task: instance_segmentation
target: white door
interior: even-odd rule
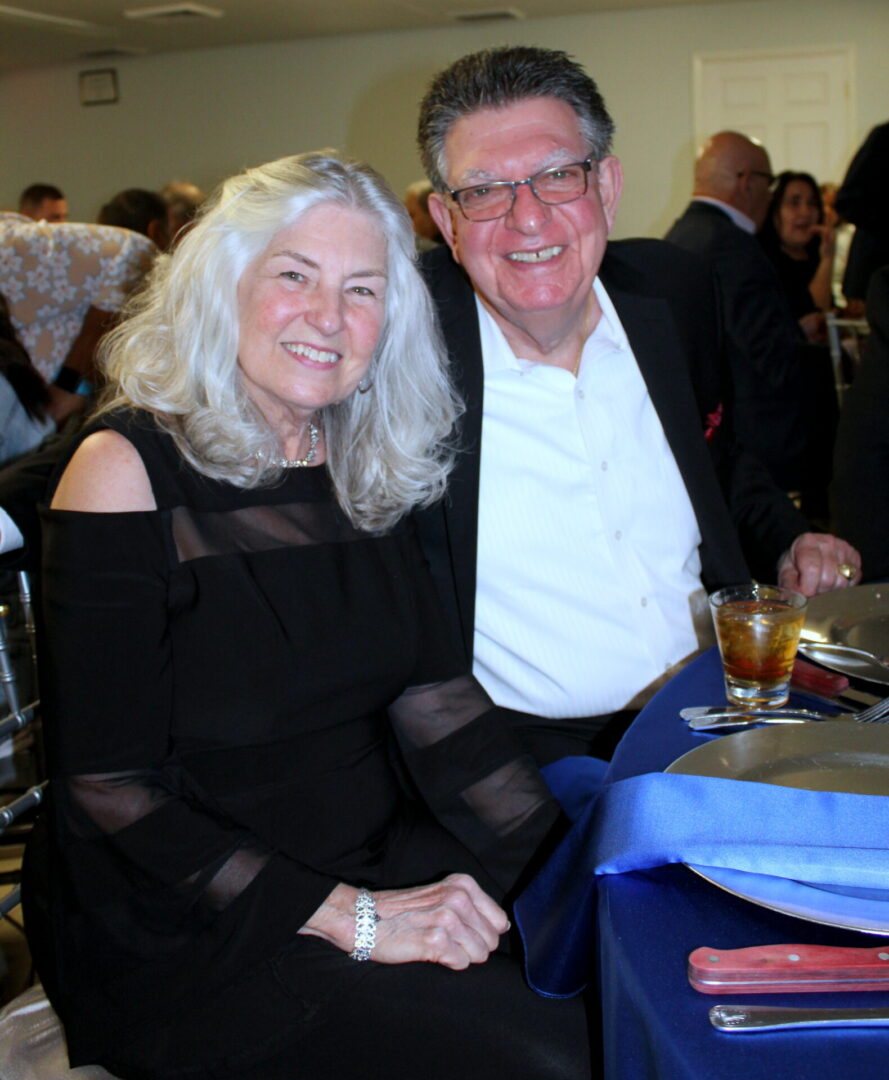
[[[697,54],[694,59],[694,96],[696,147],[701,145],[709,135],[722,130],[735,130],[760,140],[769,152],[774,173],[787,169],[811,172],[819,182],[840,182],[856,145],[853,95],[854,54],[852,45],[793,50],[743,51]]]

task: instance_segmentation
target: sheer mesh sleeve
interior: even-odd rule
[[[170,650],[169,614],[177,602],[168,571],[167,543],[162,513],[96,514],[44,511],[44,602],[47,647],[43,675],[48,758],[53,791],[54,828],[79,909],[101,915],[103,933],[115,934],[133,962],[189,945],[196,962],[224,950],[227,967],[256,961],[292,936],[337,882],[272,850],[248,830],[228,820],[179,765],[171,731],[174,673]]]
[[[530,862],[561,815],[531,757],[522,752],[484,690],[471,675],[463,675],[441,683],[410,688],[390,707],[390,714],[405,761],[420,791],[438,820],[475,854],[506,892]]]

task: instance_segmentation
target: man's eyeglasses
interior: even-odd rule
[[[490,221],[503,217],[510,211],[515,201],[518,188],[527,184],[538,200],[549,205],[557,205],[571,202],[583,196],[588,188],[588,177],[592,167],[592,158],[583,161],[549,168],[521,181],[497,181],[449,191],[450,196],[456,203],[467,220],[474,222]]]

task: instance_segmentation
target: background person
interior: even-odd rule
[[[889,187],[889,120],[874,127],[854,156],[837,193],[835,203],[837,211],[845,220],[855,225],[856,229],[850,246],[843,283],[849,316],[861,316],[870,278],[876,270],[889,263],[889,214],[887,210],[887,191]]]
[[[65,1025],[72,1065],[97,1061],[121,1078],[326,1078],[358,1070],[383,1076],[572,1078],[590,1075],[582,1003],[544,1001],[525,986],[518,961],[497,948],[508,921],[501,902],[557,817],[546,788],[450,647],[420,553],[403,515],[442,493],[452,458],[447,436],[457,413],[414,257],[409,221],[396,197],[370,169],[320,154],[273,162],[229,181],[106,342],[110,397],[61,477],[45,520],[45,603],[49,659],[42,677],[51,771],[50,840],[28,847],[28,936],[42,980]],[[89,680],[83,678],[82,641],[91,641]]]
[[[692,201],[666,235],[667,240],[704,259],[713,271],[721,303],[721,316],[729,358],[734,402],[733,411],[738,441],[765,465],[775,484],[786,492],[801,493],[803,511],[810,521],[823,528],[828,518],[827,487],[830,481],[837,409],[833,369],[828,347],[809,343],[801,324],[794,316],[779,276],[754,235],[767,218],[774,179],[768,154],[762,145],[739,132],[723,131],[709,138],[696,157]],[[814,318],[816,329],[824,324],[820,312]]]
[[[809,341],[822,341],[826,338],[823,313],[833,308],[832,283],[835,242],[835,230],[826,224],[821,192],[815,179],[808,173],[785,171],[778,175],[764,222],[757,235],[773,265],[784,288],[793,315],[800,323]]]
[[[47,385],[33,366],[13,327],[5,298],[0,293],[0,466],[5,464],[33,449],[56,429],[50,413],[50,394]]]
[[[161,193],[167,207],[167,231],[170,247],[176,242],[182,230],[188,227],[195,218],[200,207],[206,197],[201,188],[189,181],[174,180],[165,186]]]
[[[889,579],[889,265],[871,275],[867,298],[867,316],[870,332],[863,349],[862,360],[854,381],[844,400],[837,437],[833,485],[831,492],[832,511],[838,528],[861,550],[867,581],[884,581]]]
[[[155,192],[146,189],[130,188],[119,192],[102,206],[97,220],[99,224],[129,229],[148,237],[162,252],[169,246],[170,236],[168,230],[168,207],[163,198]]]
[[[36,183],[29,186],[21,193],[19,201],[19,213],[36,221],[46,221],[52,223],[67,222],[69,215],[67,202],[63,192],[52,184]]]
[[[408,186],[403,201],[411,219],[416,237],[417,250],[421,252],[432,250],[443,242],[442,234],[429,212],[429,197],[433,189],[431,183],[424,179],[415,182]]]

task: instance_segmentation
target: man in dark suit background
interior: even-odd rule
[[[562,52],[511,46],[463,57],[435,79],[421,106],[419,147],[434,190],[429,207],[450,248],[423,257],[466,411],[460,431],[462,453],[445,501],[419,516],[421,536],[447,610],[480,680],[497,703],[510,710],[517,728],[541,761],[607,747],[609,717],[640,704],[656,683],[699,648],[709,627],[705,590],[750,578],[743,548],[776,578],[810,593],[846,584],[837,567],[857,560],[857,553],[833,537],[806,535],[804,522],[756,461],[736,451],[721,359],[720,326],[710,278],[697,260],[657,241],[607,242],[622,188],[621,166],[610,150],[613,125],[594,82]]]
[[[861,300],[866,296],[871,275],[889,261],[889,121],[873,128],[853,158],[836,196],[835,207],[841,216],[856,226],[847,261],[842,290],[847,298]]]
[[[792,313],[778,274],[755,235],[767,214],[773,177],[768,153],[760,144],[739,133],[724,131],[711,137],[696,156],[692,202],[664,238],[707,260],[715,274],[719,289],[735,394],[735,421],[738,440],[761,459],[776,483],[786,491],[804,491],[804,509],[826,518],[826,494],[836,420],[836,399],[828,348],[806,344],[806,336]]]
[[[832,503],[837,525],[861,551],[867,580],[889,581],[889,264],[872,274],[867,294],[866,312],[870,331],[855,380],[845,399],[838,432]]]

